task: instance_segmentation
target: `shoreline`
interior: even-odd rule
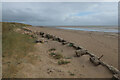
[[[71,30],[82,31],[86,31],[99,32],[106,32],[110,33],[110,32],[114,33],[118,33],[118,30],[116,29],[106,29],[94,28],[79,28],[67,27],[55,27],[58,29]]]
[[[53,26],[49,27],[44,27],[46,26],[43,27],[39,26],[37,27],[46,28],[53,28],[57,29],[70,30],[80,31],[84,31],[97,32],[101,32],[110,33],[114,33],[118,34],[118,27],[86,27],[88,26],[84,27],[80,27],[82,26],[77,27],[67,26],[69,27],[65,26],[60,26],[54,27],[56,26],[52,27]]]

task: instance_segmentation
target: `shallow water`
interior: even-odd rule
[[[89,28],[85,28],[81,27],[82,28],[78,27],[74,27],[76,28],[70,27],[55,27],[58,29],[62,29],[73,30],[77,30],[86,31],[90,31],[103,32],[111,32],[118,33],[118,29],[112,28],[103,28],[105,27],[101,28],[102,27],[98,28],[99,27],[95,28],[93,27]]]

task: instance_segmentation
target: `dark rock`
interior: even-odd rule
[[[57,41],[60,42],[62,41],[61,38],[58,38]]]
[[[95,55],[87,51],[86,53],[91,57],[97,57]]]
[[[49,34],[47,34],[46,33],[45,38],[49,39]]]
[[[35,43],[42,43],[44,42],[40,40],[36,40]]]
[[[59,42],[63,42],[62,43],[67,41],[65,40],[60,38]]]
[[[54,38],[53,37],[52,35],[48,34],[47,35],[46,33],[45,38],[50,39]]]
[[[52,39],[53,37],[53,35],[49,35],[49,38]]]
[[[86,50],[81,50],[83,49],[79,50],[76,50],[75,52],[77,57],[79,57],[83,55],[84,55],[88,54],[86,52]]]
[[[112,80],[120,80],[120,74],[114,74],[112,78]]]
[[[111,66],[107,64],[106,63],[106,67],[114,74],[120,74],[120,71],[112,66]]]
[[[65,45],[69,43],[70,42],[62,42],[62,45]]]
[[[58,41],[60,41],[60,38],[54,36],[53,39],[53,40]]]
[[[56,41],[60,42],[60,38],[56,38]]]
[[[45,36],[44,35],[40,36],[44,38]]]
[[[40,35],[44,35],[44,32],[40,32]]]
[[[100,65],[101,64],[100,60],[96,57],[90,57],[90,62],[91,62],[96,66]]]
[[[82,49],[82,48],[76,45],[73,45],[73,48],[77,50]]]
[[[61,42],[68,42],[65,40],[61,40]]]
[[[52,40],[56,41],[54,40],[56,40],[56,35],[55,37],[54,35]]]
[[[74,43],[69,43],[68,45],[69,47],[73,47],[74,45]]]

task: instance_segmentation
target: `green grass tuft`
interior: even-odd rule
[[[49,55],[53,56],[57,54],[53,52],[49,54]]]
[[[66,59],[72,59],[72,57],[63,57]]]
[[[55,59],[60,59],[64,57],[62,55],[58,53],[53,53],[53,52],[49,54]]]
[[[60,60],[58,62],[59,65],[66,64],[70,63],[70,61]]]
[[[51,49],[48,50],[50,51],[55,51],[56,49],[55,48],[51,48]]]
[[[72,47],[73,45],[73,43],[69,43],[69,45],[67,46]]]

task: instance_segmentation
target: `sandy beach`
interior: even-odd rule
[[[38,34],[37,35],[36,39],[43,42],[36,43],[38,42],[33,42],[35,43],[33,52],[28,52],[22,59],[18,60],[14,57],[18,55],[16,54],[15,56],[14,54],[10,60],[9,57],[4,57],[3,62],[3,77],[8,78],[9,76],[7,71],[9,68],[9,64],[13,64],[12,69],[16,68],[15,69],[16,73],[15,71],[10,77],[19,78],[112,78],[114,74],[109,69],[102,65],[95,66],[90,60],[91,57],[88,55],[84,55],[80,57],[77,57],[75,53],[76,50],[74,48],[67,45],[63,45],[59,42],[54,40],[43,37],[39,34],[35,33],[34,35]],[[102,55],[103,55],[102,59],[101,60],[109,65],[114,67],[117,68],[118,66],[118,41],[117,37],[118,37],[116,33],[111,33],[97,32],[81,31],[67,30],[52,28],[41,27],[37,27],[31,26],[33,27],[27,27],[27,29],[33,32],[43,32],[46,34],[48,33],[55,36],[62,38],[67,41],[70,42],[74,43],[83,48],[88,50],[89,52],[94,54],[99,57]],[[26,32],[25,30],[18,29],[16,29],[21,31],[19,32],[26,35]],[[60,58],[55,58],[53,54],[59,54]],[[62,59],[65,63],[66,62],[65,64],[61,63]],[[51,49],[55,49],[54,51],[50,51]],[[32,39],[32,37],[28,39]],[[30,35],[31,34],[27,34],[28,35]]]
[[[1,62],[3,66],[0,65],[0,70],[2,66],[2,77],[3,78],[16,78],[20,79],[25,78],[25,79],[48,78],[66,78],[82,79],[80,78],[86,79],[90,78],[99,79],[105,79],[107,78],[111,80],[120,80],[120,74],[118,57],[120,57],[119,52],[118,43],[118,38],[120,38],[118,27],[118,2],[97,2],[94,0],[90,2],[76,1],[68,1],[63,2],[59,1],[44,1],[40,2],[32,1],[32,2],[27,0],[27,2],[19,2],[14,1],[10,2],[2,2],[2,19],[0,23],[2,27],[0,30],[0,40],[3,44],[0,46],[2,53],[2,57],[0,57]]]
[[[50,33],[50,34],[58,36],[68,41],[73,42],[86,49],[92,53],[98,56],[104,55],[105,56],[101,59],[110,65],[115,66],[113,67],[118,67],[118,37],[117,33],[111,33],[99,32],[83,31],[66,30],[61,29],[49,28],[32,27],[31,27],[32,30],[37,31],[42,31],[46,33]]]

